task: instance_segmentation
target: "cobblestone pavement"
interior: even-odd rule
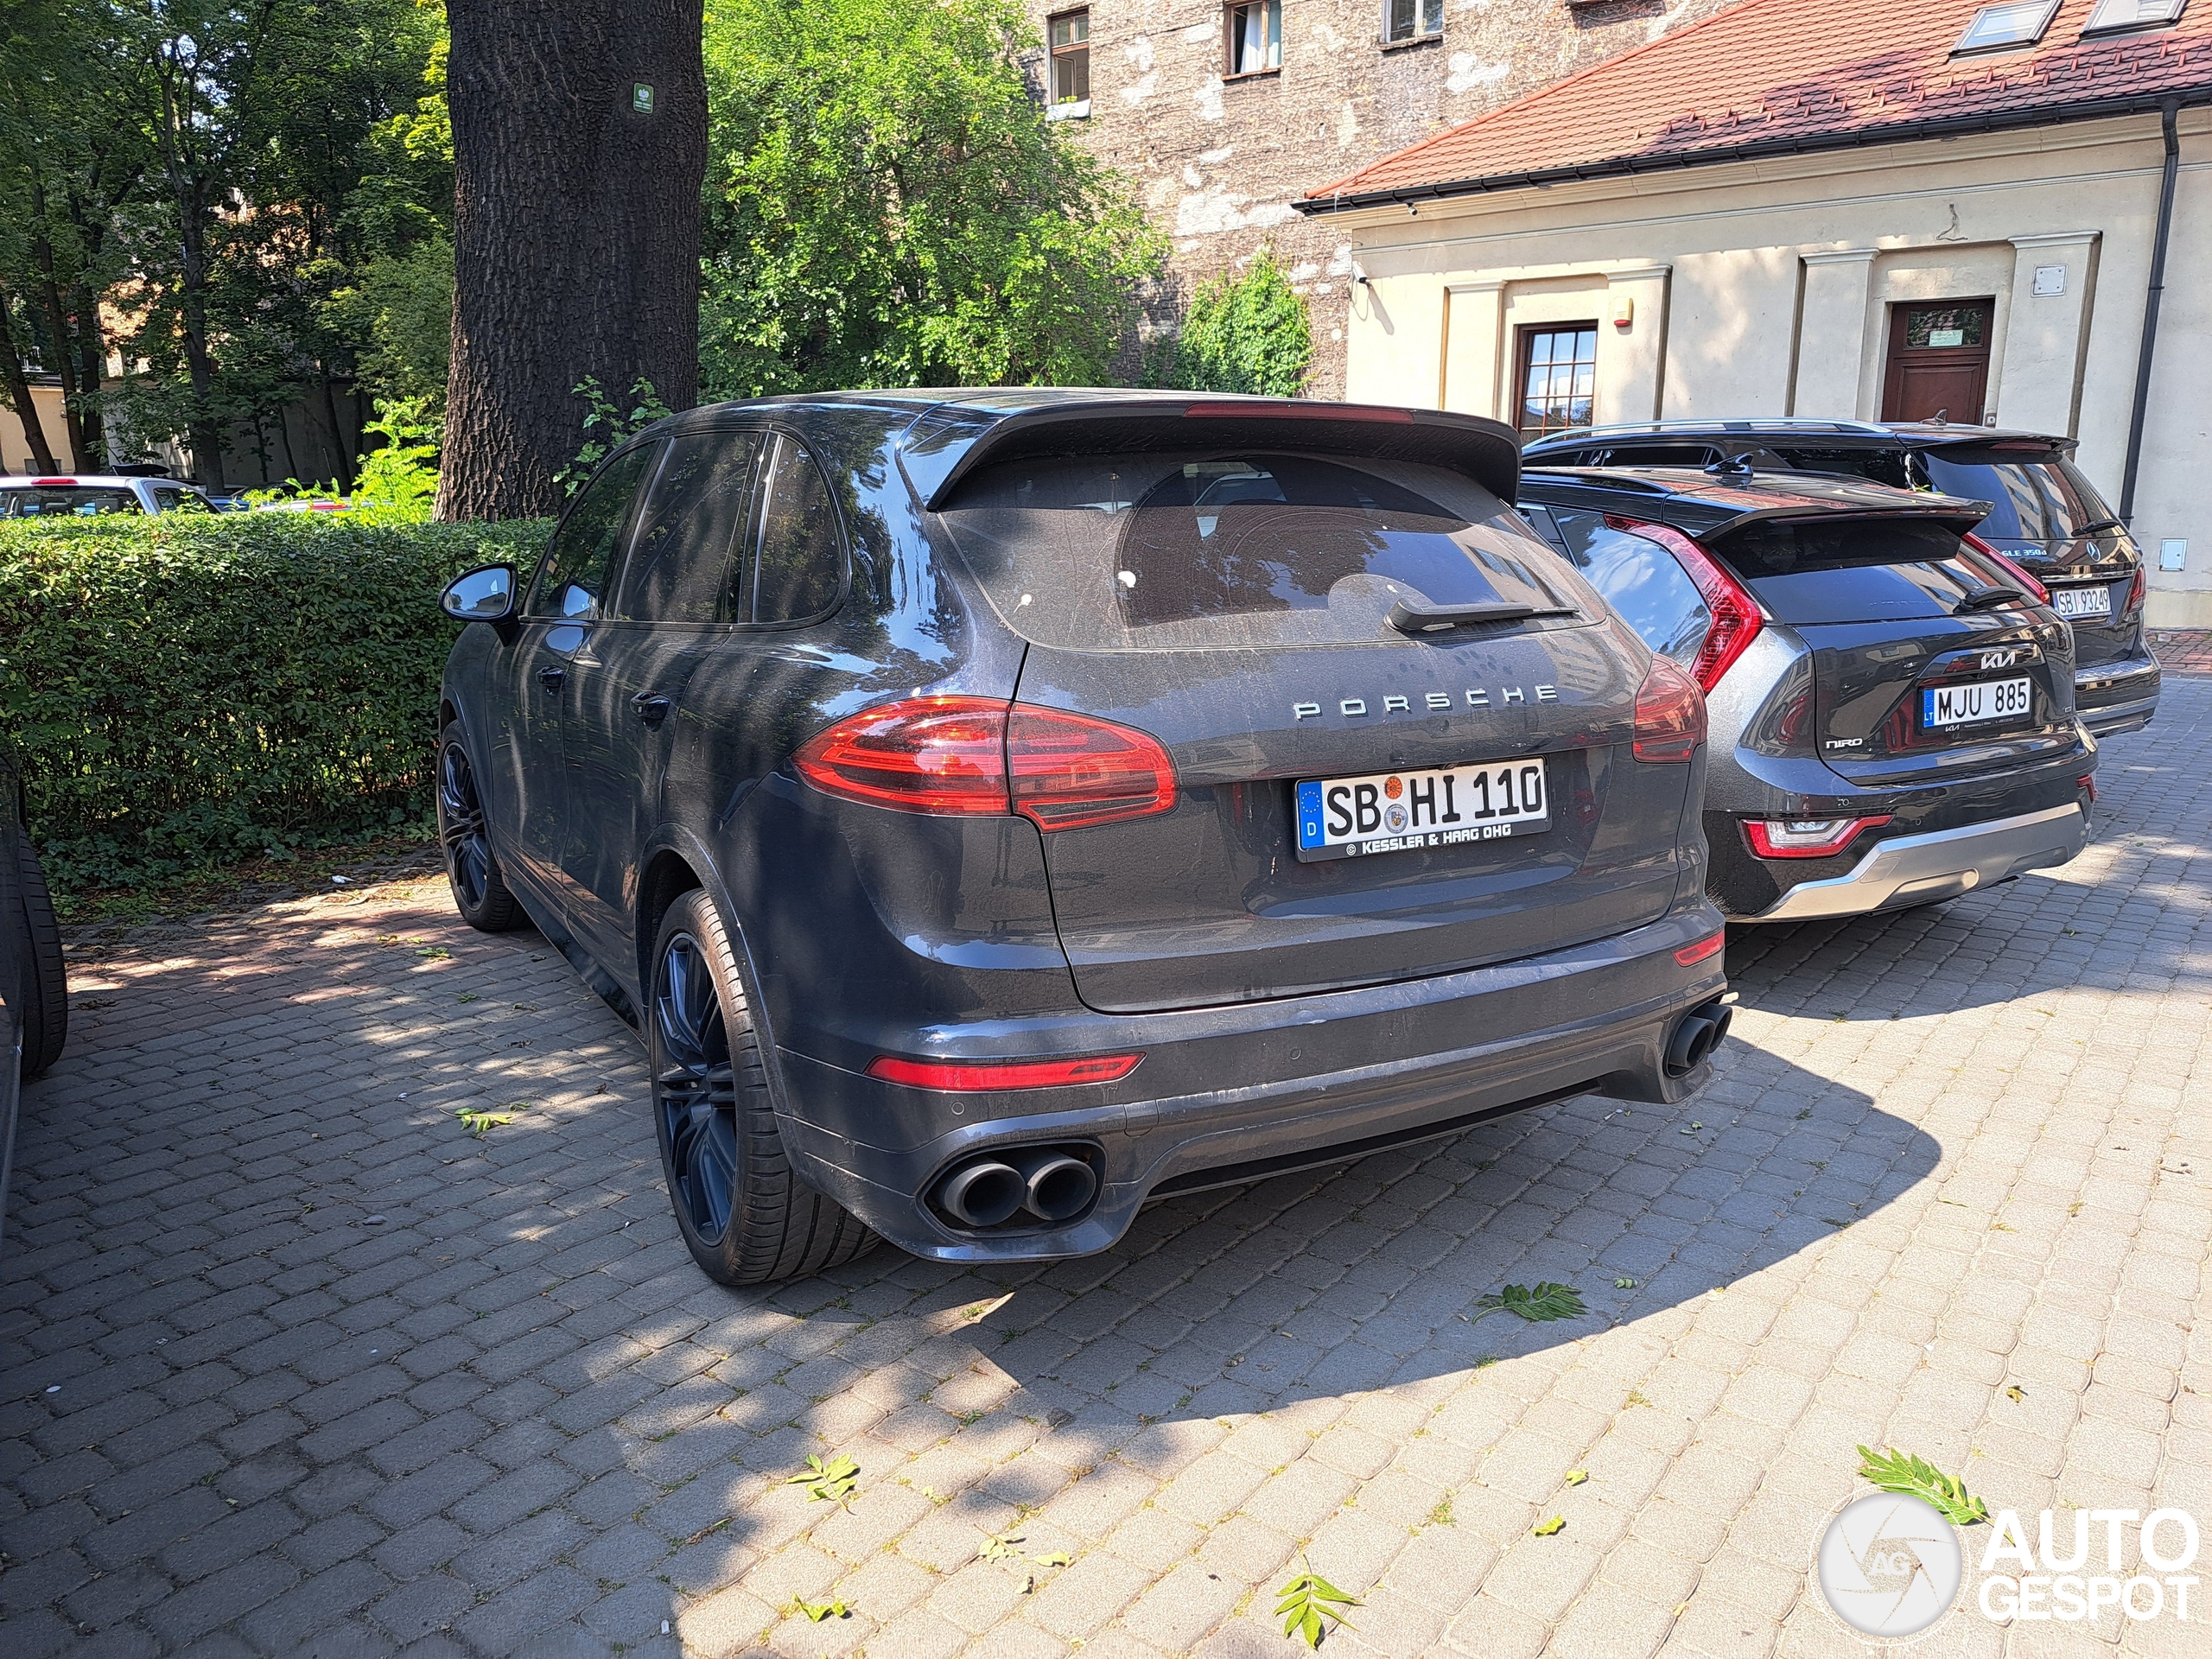
[[[2180,629],[2155,632],[2148,636],[2154,652],[2166,674],[2212,675],[2212,629]]]
[[[1744,1004],[1719,1083],[1683,1110],[1578,1101],[1345,1168],[1159,1205],[1109,1255],[1040,1269],[961,1273],[880,1250],[830,1277],[756,1294],[722,1291],[696,1274],[667,1217],[635,1043],[537,936],[473,936],[431,882],[319,899],[130,942],[77,969],[72,1051],[28,1098],[0,1293],[0,1647],[13,1659],[135,1653],[505,1654],[1288,1654],[1268,1612],[1300,1559],[1362,1601],[1324,1654],[1758,1655],[1854,1651],[1806,1580],[1812,1541],[1854,1483],[1854,1445],[1895,1443],[1959,1472],[1998,1510],[2186,1508],[2212,1529],[2212,1341],[2202,1317],[2211,1214],[2212,681],[2173,679],[2155,728],[2106,747],[2100,842],[2068,869],[1898,918],[1745,934],[1730,956]],[[2129,1622],[2107,1606],[2096,1624],[1996,1626],[1966,1608],[1923,1652],[2206,1654],[2202,1625]],[[1580,1287],[1589,1316],[1551,1325],[1472,1315],[1484,1294],[1549,1278]],[[842,1507],[784,1483],[810,1452],[858,1461],[857,1493]],[[478,1139],[454,1115],[469,1107],[515,1114]],[[849,1607],[815,1624],[794,1599]]]

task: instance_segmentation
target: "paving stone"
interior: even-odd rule
[[[700,1279],[670,1225],[636,1041],[536,934],[469,934],[435,881],[397,881],[73,947],[73,995],[92,997],[60,1066],[26,1090],[0,1279],[0,1513],[10,1653],[537,1655],[791,1653],[1280,1656],[1271,1594],[1303,1559],[1362,1598],[1345,1654],[1842,1653],[1802,1567],[1824,1516],[1855,1490],[1856,1445],[1897,1443],[1960,1471],[1996,1507],[2212,1508],[2212,1362],[2202,1347],[2212,1154],[2197,1103],[2212,1090],[2211,681],[2172,676],[2153,729],[2102,746],[2099,839],[2079,862],[1923,912],[1737,934],[1728,964],[1742,1002],[1713,1086],[1683,1109],[1579,1099],[1352,1165],[1158,1205],[1101,1258],[969,1269],[877,1252],[815,1281],[734,1294]],[[2194,1655],[2171,1622],[1997,1631],[1968,1610],[1945,1629],[1958,1653]],[[1504,1283],[1574,1282],[1592,1312],[1555,1325],[1462,1318]],[[810,1452],[862,1465],[849,1508],[781,1484]],[[480,1141],[451,1119],[455,1103],[522,1098],[533,1109]],[[1065,1567],[980,1560],[985,1539],[1011,1530]],[[788,1611],[795,1595],[846,1599],[854,1617],[814,1625]]]

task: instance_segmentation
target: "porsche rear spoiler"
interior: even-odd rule
[[[1033,407],[1007,410],[1000,397],[985,405],[946,402],[919,416],[899,442],[899,463],[925,508],[941,512],[955,499],[963,481],[990,463],[1015,459],[1117,453],[1264,448],[1352,455],[1430,465],[1461,473],[1510,505],[1515,499],[1520,468],[1520,442],[1511,429],[1496,421],[1444,411],[1213,394],[1103,394],[1052,398],[1049,393]]]

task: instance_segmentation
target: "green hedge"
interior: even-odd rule
[[[0,718],[23,767],[32,830],[59,887],[133,886],[236,859],[284,853],[427,821],[436,696],[442,664],[458,629],[436,607],[441,586],[461,569],[498,560],[532,563],[548,530],[540,520],[487,524],[377,524],[335,515],[260,513],[0,524]]]

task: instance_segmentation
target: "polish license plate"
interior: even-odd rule
[[[2052,588],[2051,593],[2052,607],[2060,616],[2070,619],[2083,618],[2108,618],[2112,613],[2110,589],[2107,585],[2101,583],[2093,586]]]
[[[2032,681],[2024,677],[1923,689],[1923,728],[1936,729],[2017,719],[2027,715],[2032,709]]]
[[[1307,861],[1435,848],[1540,833],[1550,829],[1548,779],[1544,762],[1534,760],[1298,782],[1294,790],[1299,860]]]

